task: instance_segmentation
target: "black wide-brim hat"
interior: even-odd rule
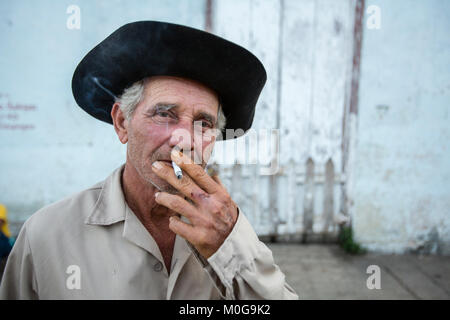
[[[207,32],[180,25],[155,21],[140,21],[127,24],[119,28],[90,51],[77,66],[72,79],[72,91],[77,104],[88,113],[99,120],[112,124],[111,110],[116,98],[120,96],[124,90],[135,82],[147,77],[165,75],[186,78],[200,82],[218,94],[227,122],[222,137],[226,140],[225,129],[241,129],[245,132],[251,127],[253,120],[257,101],[266,81],[267,76],[264,66],[251,52],[236,44]]]

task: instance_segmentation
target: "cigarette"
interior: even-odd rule
[[[182,179],[182,175],[183,176],[181,168],[173,161],[172,162],[172,166],[174,170],[174,172],[175,174],[178,179]]]

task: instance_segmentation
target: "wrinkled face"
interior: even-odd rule
[[[127,126],[128,137],[127,156],[127,162],[134,166],[141,177],[166,192],[172,192],[176,191],[165,181],[154,175],[151,166],[155,160],[171,162],[170,153],[175,146],[190,156],[193,161],[205,167],[214,146],[219,101],[215,92],[199,83],[186,79],[173,77],[159,76],[150,78],[145,82],[144,95],[142,100],[137,106]]]

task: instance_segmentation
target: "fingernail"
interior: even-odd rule
[[[155,198],[157,198],[160,194],[160,192],[156,192],[155,194]]]
[[[153,162],[152,166],[157,169],[161,169],[162,167],[161,163],[158,161],[154,161],[156,162]]]
[[[180,158],[180,153],[177,149],[173,148],[175,149],[172,149],[172,155],[177,158]]]

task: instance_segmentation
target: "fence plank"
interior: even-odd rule
[[[231,180],[232,192],[232,198],[238,203],[239,203],[243,200],[241,189],[243,183],[241,169],[242,164],[236,163],[232,166],[232,176]]]
[[[304,200],[304,225],[303,242],[307,242],[308,236],[312,234],[313,230],[314,201],[314,192],[315,188],[314,173],[314,164],[313,159],[309,157],[306,163],[305,191]]]
[[[304,197],[305,193],[303,177],[304,171],[304,163],[300,163],[296,162],[295,165],[295,187],[297,191],[295,203],[296,203],[295,216],[294,221],[296,233],[303,233],[304,229]]]
[[[334,197],[334,179],[335,181],[334,172],[334,165],[331,158],[326,162],[325,171],[325,177],[323,205],[324,211],[323,213],[324,217],[324,227],[323,231],[324,241],[327,241],[327,236],[330,231],[330,226],[333,227],[333,219]]]
[[[251,181],[253,186],[252,191],[252,221],[255,225],[259,226],[261,223],[260,207],[261,207],[259,195],[261,191],[259,170],[259,164],[255,164],[257,165],[253,165],[253,169]]]
[[[288,233],[295,233],[295,224],[294,224],[296,209],[296,200],[297,196],[296,179],[295,161],[292,158],[289,162],[288,171],[287,169],[288,179],[288,196],[287,217],[285,223],[287,223],[287,229]]]

